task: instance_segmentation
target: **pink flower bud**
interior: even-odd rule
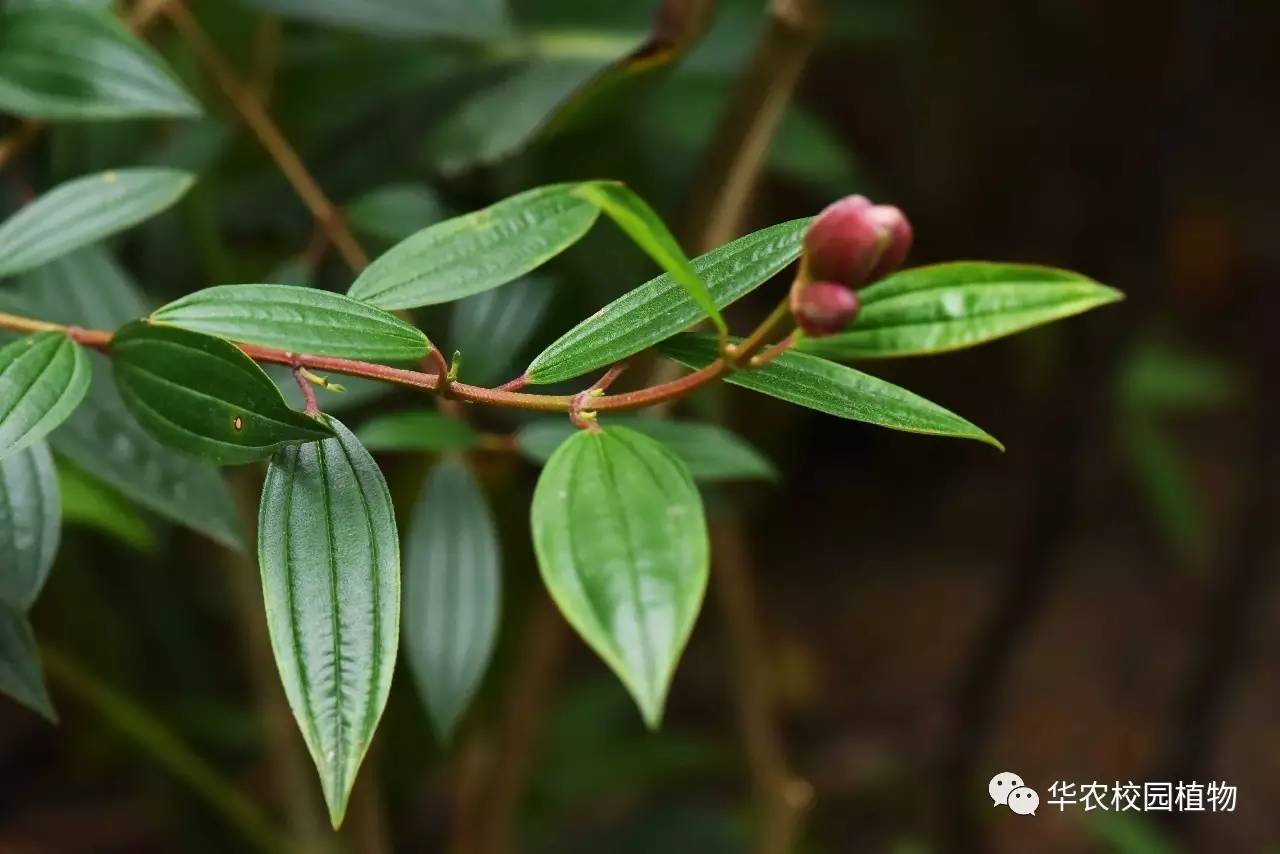
[[[805,250],[808,275],[814,280],[830,281],[857,288],[890,272],[904,261],[912,240],[911,227],[899,209],[891,206],[874,206],[864,196],[857,195],[844,198],[827,207],[814,221],[805,236]]]
[[[820,281],[811,283],[805,287],[793,289],[791,297],[791,309],[798,326],[811,337],[822,337],[843,331],[855,318],[861,305],[856,294],[844,285],[832,282]]]

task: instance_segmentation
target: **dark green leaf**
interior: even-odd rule
[[[136,285],[105,249],[96,245],[68,254],[21,275],[14,285],[0,289],[0,303],[8,310],[54,322],[91,328],[114,329],[147,313],[147,305]]]
[[[22,612],[29,610],[36,600],[47,578],[57,552],[60,530],[59,493],[53,460],[45,443],[39,442],[0,461],[0,603]]]
[[[1001,449],[1002,445],[983,430],[945,409],[911,392],[851,368],[803,353],[787,352],[758,369],[736,371],[726,377],[727,382],[835,416],[909,432],[977,440]],[[690,367],[702,368],[718,357],[718,344],[714,338],[686,333],[663,343],[659,348],[660,352]]]
[[[84,397],[90,381],[90,366],[85,352],[62,332],[48,331],[25,336],[0,350],[0,460],[38,441],[67,419]]]
[[[472,384],[490,385],[512,377],[514,361],[534,334],[550,302],[555,282],[543,276],[528,276],[501,288],[480,293],[459,301],[455,307],[451,327],[452,346],[463,354],[459,379]]]
[[[608,414],[606,422],[608,426],[624,426],[642,433],[662,443],[684,462],[695,479],[706,481],[745,479],[777,480],[777,471],[769,460],[739,436],[717,425],[667,420],[647,417]],[[545,463],[559,446],[578,431],[566,418],[549,418],[526,425],[516,435],[517,446],[525,457],[536,463]]]
[[[389,241],[399,241],[419,230],[437,222],[444,217],[444,207],[437,195],[424,185],[405,183],[385,186],[366,194],[346,206],[346,217],[351,226],[364,233]]]
[[[1204,560],[1209,554],[1212,544],[1203,491],[1198,488],[1187,458],[1170,437],[1147,413],[1132,413],[1120,420],[1119,437],[1123,443],[1139,489],[1146,501],[1149,514],[1174,552],[1193,563]]]
[[[30,625],[24,613],[0,602],[0,692],[33,710],[51,722],[57,722],[57,717],[47,692],[41,670],[36,642]]]
[[[403,634],[409,665],[440,742],[448,742],[484,676],[496,640],[501,606],[501,554],[496,527],[484,495],[473,474],[461,460],[448,459],[433,468],[414,509],[406,541]]]
[[[256,363],[233,345],[221,339],[181,329],[136,322],[117,332],[111,343],[112,362],[121,399],[143,426],[164,443],[219,464],[240,464],[264,458],[285,444],[316,441],[332,434],[320,421],[289,408],[275,385]]]
[[[797,346],[800,350],[836,360],[930,354],[969,347],[1082,312],[1123,298],[1120,293],[1078,274],[1050,268],[1013,264],[959,262],[915,268],[895,274],[859,292],[862,306],[854,322],[844,333],[822,338],[803,338]]]
[[[268,624],[273,649],[287,697],[315,763],[334,826],[341,824],[352,785],[384,708],[391,684],[398,647],[400,603],[400,555],[394,512],[385,480],[368,452],[344,426],[330,418],[335,436],[320,442],[282,448],[271,460],[260,506],[259,554]]]
[[[58,492],[61,498],[61,512],[64,523],[69,526],[77,525],[92,529],[115,539],[139,552],[152,553],[156,547],[156,537],[151,525],[144,516],[134,505],[75,466],[61,461],[57,466]]]
[[[727,328],[706,286],[663,221],[647,203],[622,183],[597,181],[582,184],[575,192],[598,206],[677,283],[712,321],[719,331],[726,332]]]
[[[16,9],[0,14],[0,112],[50,120],[97,120],[163,116],[196,116],[201,112],[199,106],[165,67],[162,59],[106,12],[65,7],[58,8]]]
[[[1117,393],[1122,406],[1131,411],[1145,413],[1172,412],[1206,412],[1226,406],[1240,395],[1240,380],[1226,362],[1200,354],[1188,352],[1159,341],[1143,341],[1128,355],[1116,378]]]
[[[599,432],[582,431],[561,446],[549,460],[537,484],[532,507],[532,527],[535,550],[544,581],[565,618],[616,673],[634,697],[648,726],[658,726],[673,673],[700,609],[708,577],[709,547],[700,497],[684,464],[660,443],[625,427],[609,427]]]
[[[476,446],[480,439],[479,434],[465,422],[436,412],[421,410],[411,410],[380,416],[369,421],[357,432],[361,442],[373,451],[427,451],[434,452],[467,450]]]
[[[158,213],[176,202],[192,186],[194,175],[171,169],[135,168],[107,172],[81,177],[62,184],[42,195],[0,225],[0,277],[29,270],[107,236],[124,230]]]
[[[499,286],[526,274],[567,249],[588,231],[600,213],[593,204],[572,194],[576,184],[560,184],[538,188],[513,196],[485,209],[433,225],[404,240],[372,263],[351,286],[349,296],[389,310],[410,308],[447,302]]]
[[[505,0],[246,0],[249,4],[258,8],[307,21],[338,26],[382,37],[402,39],[441,36],[477,38],[502,32],[508,23]]]
[[[155,324],[169,325],[240,342],[272,347],[298,353],[377,361],[408,361],[421,358],[430,351],[425,334],[390,313],[342,295],[316,289],[284,285],[250,284],[221,286],[203,289],[154,311],[150,319]]]
[[[611,364],[643,350],[695,324],[705,315],[680,285],[664,274],[615,300],[552,344],[532,362],[526,373],[533,384],[544,384],[570,379]],[[810,220],[803,219],[772,226],[725,245],[693,261],[693,268],[706,284],[716,306],[723,308],[762,284],[797,258]]]

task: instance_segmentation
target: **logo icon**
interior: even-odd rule
[[[1034,815],[1040,801],[1038,793],[1033,789],[1027,786],[1021,776],[1013,772],[1006,771],[997,774],[990,779],[988,790],[994,806],[1008,806],[1012,812],[1022,815]]]

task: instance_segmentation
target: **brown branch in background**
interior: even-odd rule
[[[285,137],[252,88],[244,83],[196,19],[180,0],[172,0],[162,9],[186,41],[191,45],[210,74],[272,159],[351,269],[358,273],[368,266],[368,257],[348,227],[340,211],[323,192],[294,148]]]

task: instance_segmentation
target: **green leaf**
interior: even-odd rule
[[[846,332],[822,338],[802,338],[797,346],[802,351],[837,360],[932,354],[970,347],[1122,299],[1121,293],[1076,273],[1050,268],[1016,264],[958,262],[916,268],[899,272],[859,292],[862,308]]]
[[[0,350],[0,460],[38,441],[67,419],[84,397],[90,381],[90,366],[85,352],[62,332],[48,331],[25,336]]]
[[[181,329],[135,322],[116,333],[110,346],[117,387],[125,404],[143,426],[164,443],[218,464],[241,464],[264,458],[285,444],[321,440],[332,434],[320,421],[288,407],[277,387],[255,362],[228,341]]]
[[[909,391],[848,367],[803,353],[787,352],[758,369],[734,371],[725,378],[727,382],[835,416],[909,432],[977,440],[1003,450],[1003,446],[989,434],[957,415]],[[664,343],[657,348],[665,355],[690,367],[701,368],[718,358],[718,344],[716,339],[687,333]]]
[[[189,117],[201,114],[199,105],[166,68],[160,56],[131,34],[109,13],[65,7],[11,10],[0,15],[0,112],[54,121],[106,120],[166,116]]]
[[[645,201],[624,185],[614,182],[597,181],[582,184],[575,192],[598,206],[674,280],[678,283],[709,318],[720,332],[727,333],[727,328],[706,286],[675,239],[659,216]]]
[[[154,215],[175,203],[192,185],[195,176],[175,169],[135,168],[107,172],[81,177],[62,184],[42,195],[0,225],[0,277],[29,270],[95,241],[124,230]]]
[[[0,692],[33,710],[51,722],[56,723],[57,717],[47,692],[41,670],[36,642],[30,625],[24,613],[0,602]]]
[[[463,354],[459,379],[472,384],[489,385],[511,378],[514,361],[534,334],[551,300],[555,282],[545,276],[528,276],[501,288],[480,293],[459,301],[455,307],[450,330],[453,347]]]
[[[1145,413],[1182,412],[1207,412],[1224,407],[1240,396],[1240,379],[1226,361],[1187,351],[1158,340],[1148,340],[1139,343],[1125,359],[1115,380],[1119,403],[1129,411]]]
[[[402,241],[372,263],[351,286],[349,296],[389,310],[413,308],[450,301],[503,285],[529,272],[564,251],[588,231],[600,213],[593,204],[573,194],[574,184],[557,184],[529,190],[484,209],[433,225]]]
[[[560,382],[611,364],[643,350],[697,323],[705,314],[682,287],[665,274],[620,297],[558,339],[532,361],[526,373],[533,384]],[[758,287],[798,257],[810,219],[802,219],[772,226],[734,241],[692,261],[693,268],[706,284],[716,306],[723,308]]]
[[[432,470],[414,509],[406,541],[404,577],[404,620],[402,632],[410,668],[439,740],[446,744],[483,679],[496,641],[501,607],[501,553],[495,523],[481,487],[463,461],[448,458]]]
[[[599,432],[583,431],[560,446],[541,473],[533,499],[532,526],[535,551],[545,584],[565,618],[618,675],[638,704],[647,725],[657,727],[674,670],[701,607],[709,571],[709,545],[700,497],[685,465],[664,445],[625,427],[607,427]]]
[[[51,570],[58,546],[60,531],[59,492],[52,457],[45,443],[40,442],[9,456],[0,463],[0,603],[25,613],[34,604]]]
[[[377,361],[411,361],[425,356],[431,350],[425,334],[390,313],[342,295],[310,288],[268,284],[222,285],[201,290],[152,312],[151,323],[167,325],[247,343],[277,348],[297,353]]]
[[[79,525],[102,533],[140,552],[150,554],[156,550],[156,537],[151,525],[139,510],[121,496],[75,466],[61,461],[57,466],[57,487],[61,500],[61,512],[64,523],[69,526]]]
[[[480,441],[480,435],[465,422],[429,410],[410,410],[376,417],[365,423],[358,433],[361,442],[370,449],[376,451],[426,451],[430,452],[463,451],[474,448]]]
[[[735,433],[713,424],[609,414],[606,422],[608,426],[625,426],[660,442],[684,462],[695,480],[710,481],[743,479],[776,480],[778,475],[774,465],[756,449]],[[536,463],[544,464],[559,446],[578,431],[566,418],[549,418],[536,421],[521,428],[516,435],[517,448],[525,457]]]
[[[400,601],[400,555],[393,505],[385,480],[368,452],[341,423],[329,418],[335,436],[320,442],[282,448],[271,460],[260,506],[259,555],[270,638],[285,692],[317,768],[334,827],[341,823],[354,780],[387,701],[398,649]]]
[[[390,184],[372,191],[347,205],[345,211],[348,223],[360,232],[389,241],[399,241],[419,230],[437,222],[444,217],[444,206],[436,194],[424,185],[412,183]]]
[[[246,0],[249,4],[258,8],[307,21],[337,26],[386,38],[413,39],[431,36],[479,38],[503,31],[507,25],[506,0]]]

